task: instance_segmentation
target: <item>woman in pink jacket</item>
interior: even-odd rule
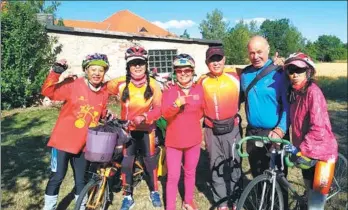
[[[293,145],[284,147],[288,151],[299,156],[296,161],[298,165],[307,166],[305,170],[302,170],[303,177],[305,182],[308,194],[308,209],[313,210],[324,209],[327,194],[317,192],[316,187],[313,183],[315,177],[321,173],[317,174],[318,168],[318,161],[333,162],[337,159],[338,153],[338,144],[332,131],[325,98],[322,92],[313,79],[315,72],[315,67],[313,62],[310,57],[302,53],[296,53],[291,55],[285,62],[284,66],[291,83],[289,94],[290,106],[290,117],[292,129],[292,141]],[[325,173],[330,173],[328,168],[324,166]]]
[[[163,93],[162,102],[162,115],[168,122],[165,145],[166,147],[166,158],[168,170],[168,177],[166,187],[166,210],[176,210],[176,199],[178,188],[178,184],[180,176],[182,160],[182,156],[184,156],[184,179],[185,193],[183,205],[183,209],[197,209],[196,205],[193,200],[195,181],[196,169],[200,154],[200,145],[202,138],[202,132],[200,120],[203,116],[203,90],[200,85],[194,84],[193,80],[195,64],[194,60],[190,55],[184,54],[180,54],[174,58],[173,64],[177,82],[174,86]]]

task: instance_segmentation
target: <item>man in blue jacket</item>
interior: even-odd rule
[[[273,63],[269,56],[270,47],[266,39],[260,36],[255,36],[250,39],[247,47],[248,49],[248,54],[251,65],[246,67],[242,72],[241,77],[241,90],[244,94],[245,104],[245,109],[248,123],[246,131],[247,136],[257,135],[258,136],[267,136],[271,138],[282,138],[289,139],[288,133],[289,123],[289,104],[287,98],[287,92],[288,82],[285,73],[281,70],[274,70],[267,74],[254,85],[253,85],[248,93],[245,92],[248,86],[257,75],[270,65]],[[269,157],[266,155],[267,151],[265,147],[258,147],[255,145],[255,141],[247,141],[247,151],[249,154],[249,161],[253,178],[261,174],[267,169],[269,168]],[[280,156],[277,159],[277,165],[280,166]],[[285,167],[285,173],[287,176],[287,167]]]

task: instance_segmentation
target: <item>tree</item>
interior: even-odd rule
[[[64,26],[64,22],[62,18],[60,18],[57,23],[56,25],[59,26]]]
[[[182,35],[179,36],[182,38],[190,38],[190,36],[187,31],[187,29],[185,29]]]
[[[260,29],[260,34],[265,37],[268,41],[271,47],[270,54],[274,54],[277,50],[280,56],[286,57],[290,54],[304,49],[304,39],[301,34],[297,29],[297,28],[290,24],[290,19],[281,19],[272,21],[267,19],[261,24]]]
[[[347,49],[339,38],[335,36],[331,35],[322,35],[318,37],[317,41],[315,41],[315,44],[318,50],[317,57],[319,61],[331,62],[335,60],[340,60],[347,59]]]
[[[247,64],[248,62],[247,44],[251,36],[254,35],[252,31],[250,31],[250,25],[247,24],[242,21],[240,21],[240,22],[236,24],[234,28],[232,28],[223,41],[226,57],[226,63],[229,64]]]
[[[40,97],[40,92],[43,81],[47,74],[51,64],[56,60],[56,56],[61,50],[61,45],[57,45],[57,40],[48,36],[44,27],[40,24],[36,18],[36,14],[39,10],[38,6],[30,1],[20,2],[22,1],[10,1],[4,6],[6,7],[1,14],[1,24],[2,28],[1,33],[1,45],[2,49],[1,54],[2,59],[1,66],[2,71],[1,74],[2,79],[1,82],[2,91],[1,100],[2,109],[6,109],[18,107],[24,107],[29,106],[36,102]]]
[[[310,41],[307,41],[304,48],[303,52],[308,55],[314,60],[317,60],[317,54],[318,50],[316,45]]]
[[[214,9],[211,14],[209,13],[207,14],[206,19],[201,22],[199,26],[200,31],[203,39],[218,40],[223,40],[227,32],[228,27],[228,23],[224,21],[223,20],[223,13],[217,9]]]

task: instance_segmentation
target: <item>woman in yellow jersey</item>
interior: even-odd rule
[[[155,151],[155,130],[156,126],[155,122],[161,115],[161,102],[162,94],[160,88],[154,79],[149,76],[148,63],[148,55],[146,49],[136,46],[128,49],[125,54],[126,64],[126,76],[120,77],[109,81],[108,86],[109,93],[113,95],[118,95],[121,99],[121,120],[131,120],[132,123],[130,127],[132,139],[124,148],[123,153],[124,157],[122,163],[122,177],[124,193],[124,198],[122,204],[121,210],[128,210],[134,206],[132,183],[133,179],[133,167],[136,151],[139,147],[142,154],[147,172],[150,178],[149,186],[150,190],[150,199],[154,207],[162,207],[160,196],[158,192],[157,177],[157,161]]]

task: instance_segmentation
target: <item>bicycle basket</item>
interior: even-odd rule
[[[89,128],[87,136],[86,147],[85,156],[86,160],[93,162],[107,162],[111,161],[113,154],[117,141],[117,133],[116,133],[97,131],[90,129]]]

